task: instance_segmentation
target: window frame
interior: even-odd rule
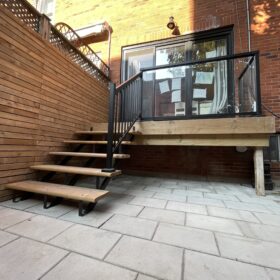
[[[156,61],[156,51],[157,49],[179,44],[187,44],[192,42],[196,42],[210,40],[214,40],[224,38],[226,39],[227,49],[227,55],[232,55],[234,52],[234,25],[228,25],[226,26],[217,28],[209,30],[206,30],[188,34],[170,38],[153,41],[137,44],[122,46],[121,51],[120,76],[120,81],[123,82],[125,81],[125,73],[127,65],[127,61],[124,60],[125,56],[125,52],[134,51],[143,49],[148,48],[154,48],[153,63],[155,67]],[[167,120],[190,119],[187,115],[184,116],[155,116],[155,107],[153,103],[153,112],[151,117],[143,117],[142,120]],[[232,73],[232,75],[228,75],[228,82],[229,90],[232,90],[233,86],[231,80],[234,75],[230,65],[228,73]],[[214,118],[225,117],[232,117],[231,112],[226,114],[220,114],[212,115],[210,116]],[[191,119],[199,118],[209,118],[210,115],[199,115],[197,116],[192,116]],[[189,52],[184,55],[188,56]],[[187,56],[186,59],[190,59]]]

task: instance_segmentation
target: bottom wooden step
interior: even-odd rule
[[[90,202],[96,202],[110,192],[103,190],[101,190],[72,186],[63,185],[51,183],[42,182],[34,181],[22,181],[20,182],[12,183],[5,185],[6,188],[16,190],[35,193],[52,196],[59,197],[76,200]]]

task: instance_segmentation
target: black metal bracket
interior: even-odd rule
[[[46,195],[44,195],[44,209],[48,209],[57,205],[61,203],[63,199],[62,197],[56,197],[52,198],[49,202],[48,196]]]
[[[12,201],[15,203],[19,203],[18,202],[26,200],[32,197],[34,194],[29,192],[25,192],[20,195],[15,194],[17,193],[13,193]]]
[[[95,205],[96,207],[96,201],[95,203],[89,202],[91,203],[87,203],[83,201],[79,201],[79,216],[84,216],[94,209]]]

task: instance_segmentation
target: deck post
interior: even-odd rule
[[[255,184],[256,194],[259,196],[264,196],[265,194],[264,172],[263,151],[263,148],[261,147],[255,147],[254,154],[254,168],[255,180]]]
[[[49,40],[51,26],[50,22],[50,18],[48,17],[44,14],[42,14],[41,17],[40,21],[39,32],[41,35],[43,39],[48,40]]]

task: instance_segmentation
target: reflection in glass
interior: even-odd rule
[[[145,48],[138,50],[134,50],[126,52],[124,57],[126,64],[124,76],[125,80],[140,72],[141,68],[153,67],[153,62],[154,48]],[[150,117],[153,112],[152,108],[154,87],[153,74],[146,72],[143,75],[143,82],[142,86],[143,90],[142,117]]]
[[[185,116],[185,71],[186,67],[173,67],[171,68],[161,69],[155,71],[155,117],[181,116]],[[156,66],[177,64],[185,62],[185,45],[183,44],[181,45],[175,45],[163,48],[158,48],[156,51]]]
[[[209,63],[193,65],[192,78],[193,76],[193,100],[192,98],[193,115],[218,114],[223,114],[228,112],[229,105],[228,102],[228,89],[227,74],[228,68],[227,61],[221,61]],[[220,40],[214,40],[195,43],[192,46],[192,60],[202,60],[227,55],[226,42],[225,38]]]

